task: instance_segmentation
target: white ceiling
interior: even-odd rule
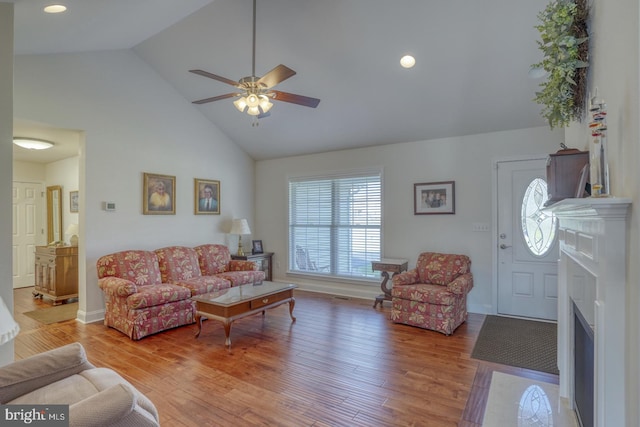
[[[235,110],[231,98],[195,107],[256,160],[375,145],[440,138],[546,125],[532,99],[541,81],[528,78],[529,66],[542,58],[537,46],[537,15],[549,0],[319,0],[257,0],[256,75],[261,76],[280,63],[298,72],[275,89],[322,99],[317,109],[276,101],[270,115],[252,127],[252,118]],[[50,0],[16,0],[15,5],[15,54],[67,52],[131,48],[189,101],[234,92],[233,86],[190,73],[188,69],[202,69],[235,81],[251,74],[252,0],[60,0],[70,9],[63,15],[46,15],[40,11]],[[415,55],[418,64],[411,70],[400,68],[399,58],[407,52]]]

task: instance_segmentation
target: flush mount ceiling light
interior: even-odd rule
[[[416,61],[414,57],[410,55],[405,55],[400,59],[400,63],[402,67],[407,68],[411,68],[415,65]]]
[[[44,9],[43,8],[44,12],[54,14],[64,12],[67,10],[67,7],[63,5],[57,4],[47,5]]]
[[[20,137],[13,137],[13,143],[18,146],[26,149],[33,150],[41,150],[48,149],[54,146],[54,143],[52,142],[40,139]]]

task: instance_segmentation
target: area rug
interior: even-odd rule
[[[23,314],[44,324],[51,324],[77,318],[78,304],[76,301],[75,303],[62,304],[62,305],[26,312]]]
[[[574,412],[569,409],[567,399],[559,399],[559,391],[557,385],[493,371],[482,427],[522,426],[541,427],[577,427],[578,423]]]
[[[552,323],[487,315],[475,344],[471,357],[477,359],[554,374],[558,375],[557,362],[557,325]]]

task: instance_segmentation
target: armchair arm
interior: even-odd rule
[[[230,260],[228,267],[228,271],[251,271],[258,270],[258,264],[252,261],[244,260]]]
[[[98,280],[98,284],[105,294],[113,296],[122,297],[126,297],[133,294],[137,292],[137,287],[134,282],[129,280],[116,277],[105,277]]]
[[[392,277],[393,286],[408,285],[412,284],[417,283],[419,279],[418,270],[414,268],[414,269],[406,271],[402,273],[397,274]]]
[[[467,273],[458,277],[448,284],[447,285],[447,289],[451,292],[458,295],[463,295],[468,293],[473,287],[473,278],[472,273]]]
[[[98,393],[72,405],[69,408],[69,417],[70,427],[100,427],[108,425],[115,425],[122,421],[126,417],[130,416],[133,418],[126,423],[121,425],[154,426],[159,425],[157,421],[157,413],[153,414],[147,411],[137,404],[136,393],[132,388],[125,384],[116,384]]]
[[[80,343],[74,343],[26,358],[0,368],[0,403],[4,404],[18,397],[69,376],[94,367],[87,359],[84,349]]]

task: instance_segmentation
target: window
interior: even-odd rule
[[[381,233],[381,172],[370,173],[335,175],[320,177],[293,178],[289,180],[289,268],[292,272],[351,278],[372,278],[379,277],[379,273],[371,271],[371,261],[380,259]]]
[[[556,232],[556,217],[545,213],[541,210],[548,199],[547,184],[543,179],[535,178],[529,185],[524,195],[521,208],[521,217],[522,231],[525,242],[531,253],[537,256],[544,256],[549,250],[554,243]]]

